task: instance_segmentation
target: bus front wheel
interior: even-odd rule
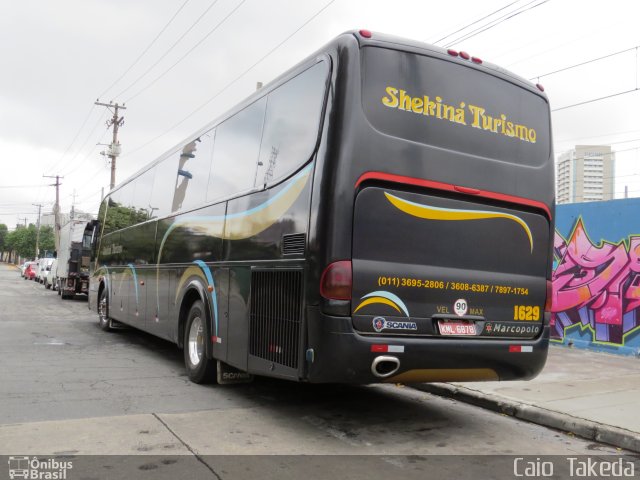
[[[191,307],[187,317],[183,346],[185,366],[190,380],[199,384],[208,382],[214,379],[216,362],[206,357],[206,347],[205,342],[208,337],[204,304],[199,299]]]

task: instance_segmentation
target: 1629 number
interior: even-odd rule
[[[514,305],[514,320],[523,321],[537,321],[540,319],[540,315],[541,311],[539,306],[534,306]]]

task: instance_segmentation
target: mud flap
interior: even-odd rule
[[[237,369],[223,362],[218,360],[217,363],[217,383],[222,385],[227,384],[249,383],[253,381],[253,375],[243,371]]]

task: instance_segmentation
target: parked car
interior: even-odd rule
[[[53,258],[43,258],[38,261],[38,268],[36,272],[36,279],[39,283],[44,284],[45,278],[54,260]]]
[[[32,280],[34,280],[36,276],[37,264],[36,262],[30,262],[30,264],[26,267],[25,274],[25,279]]]
[[[26,261],[20,266],[21,272],[21,276],[26,279],[25,271],[30,264],[34,264],[36,262],[30,261]]]
[[[50,289],[54,291],[57,289],[57,266],[58,264],[57,259],[54,259],[47,271],[44,282],[45,288]]]

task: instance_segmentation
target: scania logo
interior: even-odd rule
[[[383,317],[377,317],[373,318],[373,327],[376,332],[380,332],[385,329],[386,321]]]
[[[414,331],[417,330],[417,322],[403,321],[387,320],[382,317],[375,317],[373,320],[373,327],[376,332],[380,332],[383,330],[410,330]]]

